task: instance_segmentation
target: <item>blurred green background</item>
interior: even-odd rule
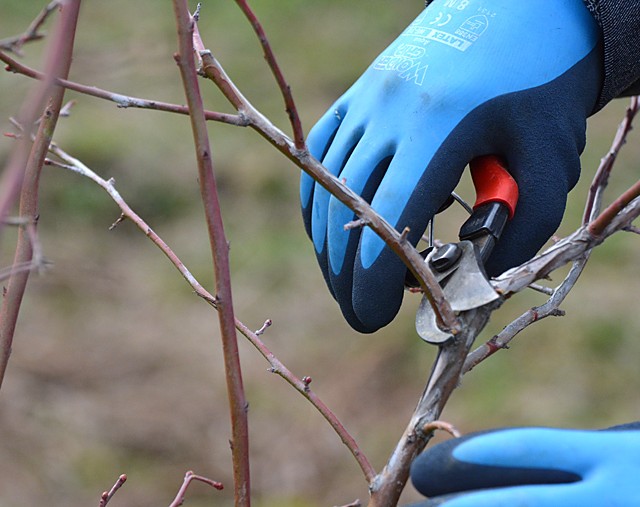
[[[128,222],[109,232],[108,228],[120,213],[104,192],[92,183],[59,169],[46,168],[42,183],[40,234],[46,258],[54,263],[49,272],[31,277],[17,331],[11,364],[0,395],[0,503],[2,507],[92,505],[122,472],[130,479],[112,502],[113,506],[167,506],[188,469],[226,483],[224,493],[194,484],[186,505],[232,505],[228,417],[216,314],[197,298],[156,248]],[[270,317],[274,324],[264,337],[267,344],[296,374],[312,376],[314,389],[340,417],[378,469],[382,467],[403,429],[426,380],[435,351],[416,337],[412,322],[419,297],[408,297],[396,322],[373,336],[358,335],[346,325],[324,284],[298,214],[298,170],[251,130],[211,124],[210,131],[231,254],[236,312],[253,329]],[[465,432],[507,425],[605,426],[638,419],[640,374],[639,240],[630,234],[619,234],[597,249],[583,277],[564,305],[568,316],[540,322],[517,337],[510,350],[498,354],[467,375],[443,416]],[[212,287],[211,261],[198,191],[188,118],[154,111],[120,110],[111,103],[68,92],[77,103],[70,118],[61,120],[56,137],[61,146],[105,177],[114,177],[123,196],[175,250],[204,285]],[[278,377],[267,372],[268,365],[246,342],[240,343],[250,414],[254,505],[263,506],[327,507],[367,498],[367,487],[353,459],[320,416]],[[252,4],[266,29],[297,100],[306,130],[422,8],[422,0],[364,1],[253,0]],[[86,0],[81,15],[71,79],[130,95],[183,103],[181,83],[172,56],[177,44],[170,0]],[[288,129],[281,101],[252,32],[233,1],[204,2],[200,27],[204,40],[251,101],[283,129]],[[588,147],[583,158],[584,178],[571,195],[561,234],[572,232],[579,223],[590,178],[609,145],[627,102],[619,99],[590,120]],[[21,32],[46,2],[33,0],[0,0],[0,38]],[[0,124],[4,133],[33,82],[4,72],[0,76]],[[637,179],[640,147],[634,134],[618,163],[607,194],[611,200]],[[494,317],[485,340],[543,297],[530,291],[513,298]],[[230,110],[213,85],[202,82],[208,109]],[[1,266],[10,264],[15,231],[4,229]],[[43,42],[26,46],[24,61],[40,68]],[[462,215],[454,211],[448,222],[439,221],[439,236],[456,230]],[[13,142],[0,137],[0,162],[5,162]],[[418,498],[409,486],[403,502]]]

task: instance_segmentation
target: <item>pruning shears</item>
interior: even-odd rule
[[[470,216],[460,228],[459,235],[460,241],[436,247],[432,246],[421,253],[443,289],[444,294],[454,311],[458,313],[483,306],[500,298],[489,282],[484,265],[501,235],[508,220],[513,217],[518,199],[518,186],[499,157],[494,155],[488,155],[473,159],[470,163],[471,174],[476,193],[476,200]],[[416,329],[420,337],[429,343],[443,344],[454,336],[443,331],[438,327],[435,313],[426,297],[423,297],[416,315]],[[405,281],[406,286],[416,286],[417,282],[410,272]],[[453,200],[449,200],[439,211],[445,210]]]

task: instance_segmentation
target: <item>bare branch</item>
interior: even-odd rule
[[[620,214],[632,201],[640,196],[640,181],[639,181],[631,187],[610,204],[598,217],[590,223],[588,227],[589,233],[596,237],[601,235],[607,227],[609,227]]]
[[[236,318],[235,325],[237,330],[246,337],[249,341],[268,362],[272,373],[276,373],[286,381],[308,400],[328,422],[359,464],[367,481],[370,482],[375,475],[375,471],[365,455],[360,449],[356,442],[336,416],[318,396],[308,387],[311,381],[309,377],[300,378],[293,374],[275,355],[264,343],[259,337],[272,323],[269,318],[258,331],[253,331]],[[218,300],[204,288],[182,262],[175,253],[125,201],[115,187],[114,179],[105,180],[79,160],[66,153],[53,143],[50,151],[64,163],[49,161],[50,165],[54,165],[74,172],[90,179],[106,191],[121,210],[121,217],[129,220],[151,240],[164,254],[177,269],[196,294],[217,309]]]
[[[371,483],[376,475],[375,470],[354,439],[337,417],[321,399],[310,389],[311,377],[300,378],[293,374],[271,351],[260,338],[257,333],[253,332],[242,323],[237,321],[237,328],[250,342],[270,364],[270,372],[277,374],[307,399],[321,414],[331,426],[354,457],[362,470],[367,483]]]
[[[189,111],[187,106],[180,105],[125,95],[63,79],[56,79],[54,83],[67,89],[80,93],[113,102],[120,108],[135,108],[160,111],[188,115]],[[0,60],[7,64],[7,71],[14,72],[34,79],[41,80],[45,78],[44,74],[15,60],[5,53],[0,51]],[[205,111],[205,118],[210,121],[215,121],[227,124],[244,127],[248,126],[248,122],[240,116],[212,111]]]

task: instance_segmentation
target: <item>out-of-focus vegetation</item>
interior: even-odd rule
[[[2,507],[92,505],[122,472],[130,479],[113,501],[113,506],[168,505],[188,468],[226,483],[222,494],[194,484],[187,505],[232,505],[228,416],[215,313],[195,296],[153,245],[128,222],[108,231],[119,211],[98,187],[60,169],[47,168],[42,183],[40,233],[45,255],[54,265],[47,273],[30,279],[9,369],[0,397],[0,503]],[[373,336],[358,335],[344,323],[323,282],[298,215],[298,170],[251,131],[212,123],[210,130],[231,250],[237,316],[255,329],[268,317],[274,321],[265,341],[294,372],[314,378],[312,386],[337,413],[378,468],[383,466],[421,391],[436,350],[418,340],[412,325],[418,298],[409,296],[396,322]],[[537,425],[599,427],[638,419],[640,377],[639,238],[621,233],[596,250],[584,276],[565,304],[566,318],[548,320],[526,330],[510,349],[495,356],[468,375],[443,415],[465,432],[496,426]],[[203,283],[211,287],[211,262],[196,181],[191,135],[187,118],[153,111],[121,110],[106,102],[68,92],[77,103],[70,118],[62,120],[56,137],[61,146],[105,177],[114,177],[122,194],[171,246]],[[279,378],[267,372],[267,365],[245,342],[241,347],[250,411],[254,505],[310,507],[343,504],[368,494],[356,464],[320,416]],[[306,130],[422,8],[421,0],[361,1],[253,0],[252,5],[263,22],[296,97]],[[84,1],[71,79],[130,95],[183,103],[182,88],[172,57],[176,45],[170,1]],[[200,27],[205,42],[252,101],[283,128],[288,127],[280,99],[251,30],[233,2],[204,2]],[[626,102],[618,100],[591,119],[582,182],[571,194],[562,235],[577,227],[591,175],[610,142]],[[0,38],[20,32],[46,2],[33,0],[0,0]],[[33,82],[4,72],[0,76],[0,123],[2,131],[12,130],[9,122]],[[618,163],[609,191],[615,197],[639,176],[640,144],[632,139]],[[533,292],[518,295],[495,314],[486,338],[543,297]],[[216,89],[203,82],[208,108],[229,111]],[[24,62],[39,66],[43,42],[26,46]],[[3,233],[2,266],[10,264],[13,231]],[[457,230],[459,217],[439,222],[441,234]],[[0,162],[5,161],[13,141],[1,138]],[[406,501],[417,497],[408,490]]]

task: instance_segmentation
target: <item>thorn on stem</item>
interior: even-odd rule
[[[405,227],[400,236],[399,242],[400,241],[401,243],[407,241],[408,234],[410,233],[410,229],[409,227]]]
[[[116,221],[112,223],[108,230],[110,231],[113,230],[121,223],[126,219],[126,216],[123,214],[121,214]]]
[[[441,430],[446,432],[450,434],[453,438],[458,438],[462,436],[461,434],[452,424],[445,421],[436,420],[426,424],[423,428],[423,433],[432,433],[437,430]]]
[[[368,225],[369,221],[365,219],[360,218],[360,219],[355,220],[347,223],[343,226],[344,230],[347,231],[358,228]]]
[[[68,117],[70,116],[72,107],[76,104],[76,100],[72,100],[68,102],[60,109],[59,115],[62,117]]]
[[[202,4],[203,3],[199,2],[198,3],[192,17],[194,21],[198,22],[199,20]]]

